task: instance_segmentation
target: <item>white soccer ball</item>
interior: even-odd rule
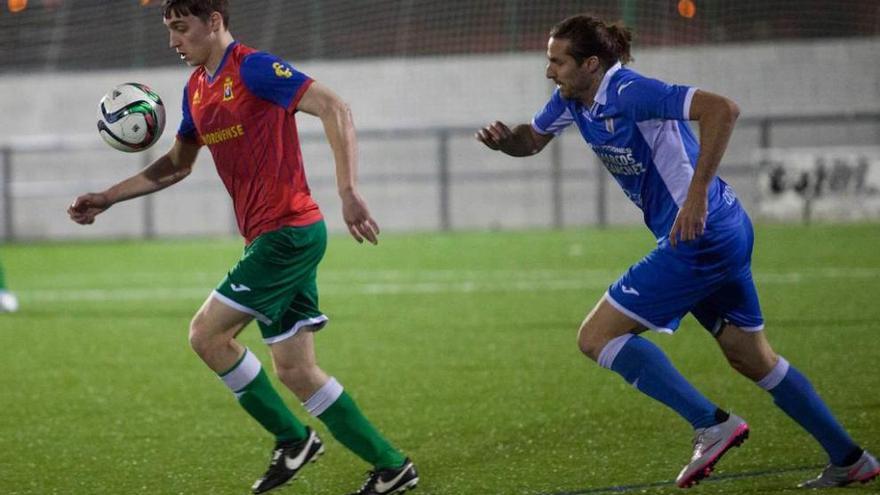
[[[0,290],[0,313],[7,312],[16,312],[19,306],[18,301],[15,295],[8,291]]]
[[[104,96],[99,102],[97,127],[102,138],[112,147],[125,152],[136,152],[145,150],[155,143],[163,132],[165,123],[165,109],[160,97],[147,86],[139,83],[126,83],[115,87]]]

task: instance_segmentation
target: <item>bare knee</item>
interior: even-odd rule
[[[276,364],[275,371],[281,382],[290,387],[295,386],[307,380],[310,375],[314,373],[313,366],[307,365],[294,365],[284,366]]]
[[[739,373],[753,381],[759,381],[768,375],[772,370],[775,365],[778,358],[775,354],[771,356],[737,353],[739,352],[730,353],[724,352],[730,366]]]
[[[307,400],[315,391],[321,387],[326,380],[327,376],[315,363],[303,363],[285,364],[275,363],[275,370],[278,377],[284,385],[288,388],[302,401]]]
[[[594,361],[598,361],[599,355],[607,343],[608,339],[603,336],[597,329],[593,328],[585,321],[579,329],[578,336],[578,347],[582,353]]]
[[[215,349],[224,345],[227,338],[224,334],[215,332],[210,329],[201,313],[197,313],[190,322],[188,339],[191,347],[201,358],[205,359],[212,354]]]
[[[763,332],[747,332],[733,325],[728,325],[718,338],[718,342],[730,366],[739,373],[754,381],[759,381],[770,373],[778,361],[778,357],[766,339]]]
[[[611,340],[629,333],[639,333],[645,329],[641,324],[613,307],[604,297],[599,302],[587,316],[580,327],[578,335],[578,345],[581,352],[591,359],[598,362],[601,352]]]

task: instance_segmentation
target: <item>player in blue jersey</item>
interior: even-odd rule
[[[800,484],[805,487],[841,486],[857,481],[866,482],[880,475],[880,463],[851,439],[804,376],[785,359],[774,352],[763,331],[764,323],[750,269],[753,234],[751,222],[731,187],[715,175],[739,114],[735,103],[724,97],[687,86],[671,85],[629,70],[631,33],[626,29],[583,14],[566,19],[552,28],[548,44],[546,76],[558,85],[549,101],[530,123],[510,128],[498,120],[478,131],[476,138],[490,148],[514,156],[532,156],[540,151],[557,135],[573,123],[627,195],[643,211],[644,221],[657,239],[657,247],[614,282],[585,319],[579,330],[578,343],[582,352],[602,366],[616,372],[637,389],[673,409],[694,427],[693,456],[675,480],[680,487],[690,487],[710,474],[714,465],[728,449],[745,441],[750,428],[742,418],[718,408],[679,373],[656,345],[638,335],[646,330],[674,333],[684,315],[690,312],[714,336],[731,366],[771,394],[775,404],[811,434],[829,454],[830,462],[818,477]],[[687,124],[687,120],[699,121],[699,142]]]

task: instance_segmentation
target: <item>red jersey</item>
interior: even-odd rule
[[[203,65],[194,71],[185,87],[183,101],[183,119],[177,134],[179,139],[209,146],[219,175],[232,199],[239,230],[249,244],[260,234],[287,226],[305,226],[321,220],[322,214],[311,196],[305,174],[294,114],[299,100],[313,81],[281,59],[234,42],[228,48],[215,74],[210,76]]]

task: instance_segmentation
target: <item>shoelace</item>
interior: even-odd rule
[[[282,456],[284,449],[282,448],[276,448],[273,452],[273,456],[271,461],[270,462],[270,466],[274,466],[278,463]]]
[[[358,493],[365,493],[369,490],[373,489],[380,478],[379,472],[371,470],[366,472],[368,478],[361,488]]]
[[[706,432],[704,431],[697,435],[694,439],[693,444],[693,452],[694,450],[693,458],[699,457],[697,456],[702,453],[705,437]]]

